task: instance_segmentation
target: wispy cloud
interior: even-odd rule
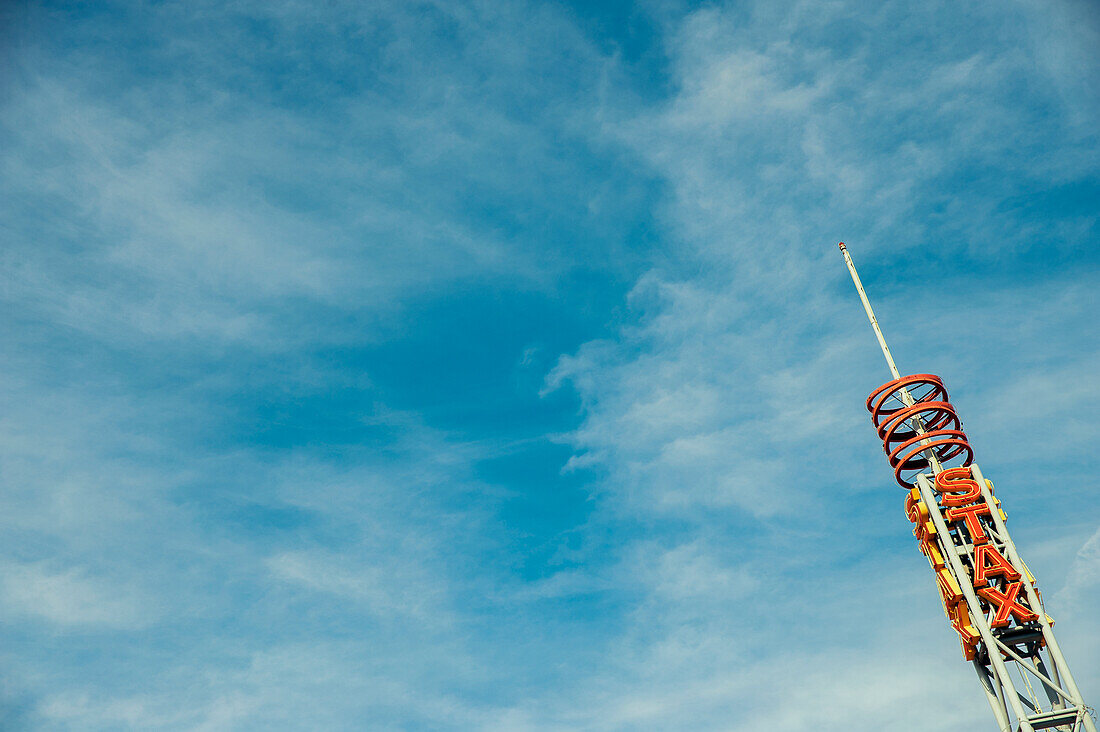
[[[9,562],[2,567],[3,581],[0,600],[11,614],[31,617],[62,626],[110,626],[128,629],[139,628],[149,623],[156,609],[123,588],[115,587],[74,570],[53,571],[39,563],[16,564]]]

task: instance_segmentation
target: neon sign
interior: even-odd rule
[[[897,482],[906,489],[905,510],[920,548],[935,574],[945,614],[960,639],[964,657],[972,663],[1001,731],[1023,732],[1054,729],[1064,732],[1098,732],[1053,633],[1053,621],[1046,614],[1034,578],[1020,557],[1006,527],[1007,518],[995,496],[993,484],[984,478],[942,381],[932,374],[900,375],[846,246],[839,245],[870,323],[894,379],[873,391],[866,404]]]

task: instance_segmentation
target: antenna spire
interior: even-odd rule
[[[899,381],[901,376],[880,328],[871,305],[851,257],[844,243],[840,242],[839,247],[845,259],[849,271],[894,380]],[[926,433],[925,424],[918,412],[907,420],[912,426],[916,434],[923,437]],[[906,386],[902,385],[895,391],[907,408],[913,408],[916,403]],[[927,458],[935,474],[939,473],[942,469],[939,457],[934,449],[929,449]],[[929,439],[920,439],[920,444],[931,447],[934,443]]]
[[[895,363],[876,318],[873,310],[850,255],[844,243],[840,242],[839,247],[845,259],[848,268],[868,318],[873,329],[889,368],[894,379],[899,379],[901,375]]]

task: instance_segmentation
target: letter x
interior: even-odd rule
[[[979,595],[996,606],[995,616],[991,623],[991,627],[1002,627],[1008,625],[1010,615],[1014,615],[1020,623],[1036,620],[1038,615],[1027,607],[1019,603],[1016,599],[1022,587],[1022,582],[1014,582],[1009,584],[1004,592],[991,588],[983,588],[978,590]]]

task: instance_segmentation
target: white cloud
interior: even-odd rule
[[[1071,564],[1066,581],[1056,597],[1058,603],[1064,605],[1074,619],[1086,622],[1082,616],[1087,616],[1095,605],[1096,595],[1100,593],[1100,527],[1096,532],[1079,548]]]
[[[134,630],[145,627],[156,619],[158,608],[129,588],[119,586],[110,581],[92,576],[78,568],[53,569],[43,563],[22,563],[7,561],[0,564],[0,603],[11,614],[45,621],[66,628],[102,626]]]
[[[328,593],[364,603],[374,612],[383,615],[405,615],[438,622],[446,616],[441,611],[442,583],[423,569],[397,556],[387,557],[384,563],[371,564],[351,561],[346,557],[334,556],[309,552],[285,552],[266,559],[266,565],[275,577],[283,581],[300,585],[311,590]]]

